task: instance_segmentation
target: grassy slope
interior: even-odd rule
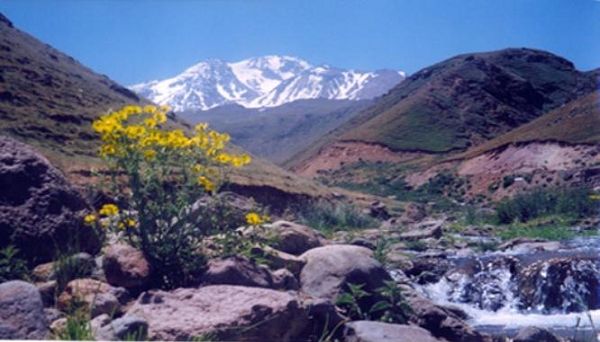
[[[383,144],[397,150],[419,150],[431,152],[446,152],[463,149],[499,135],[532,120],[593,88],[593,83],[588,75],[577,71],[570,62],[545,52],[525,49],[509,49],[501,51],[457,56],[416,73],[391,91],[385,107],[376,108],[370,113],[366,113],[364,122],[341,135],[340,140],[359,140]]]
[[[86,183],[90,181],[85,175],[90,168],[101,166],[100,161],[95,156],[100,141],[91,128],[91,122],[97,117],[110,110],[132,103],[149,103],[106,77],[95,73],[70,57],[14,27],[10,21],[0,14],[0,90],[0,134],[8,135],[35,146],[54,163],[76,181]],[[314,196],[320,196],[331,191],[285,171],[268,162],[256,158],[251,166],[233,176],[236,182],[243,185],[268,186],[290,193]],[[187,127],[186,123],[171,114],[168,126]]]
[[[461,155],[460,158],[470,158],[489,151],[503,147],[510,144],[531,142],[538,141],[554,141],[572,144],[596,144],[600,143],[600,91],[596,91],[571,102],[544,115],[529,123],[519,127],[509,132],[472,149]]]

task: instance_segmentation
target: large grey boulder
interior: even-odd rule
[[[384,281],[392,279],[381,264],[374,259],[372,251],[364,247],[349,245],[330,245],[312,249],[300,256],[307,262],[300,273],[300,284],[303,292],[317,298],[322,298],[334,301],[348,284],[363,284],[363,289],[372,292],[384,285]]]
[[[213,340],[256,341],[296,341],[309,324],[308,311],[301,304],[297,295],[291,292],[285,292],[255,287],[224,285],[212,285],[198,288],[182,288],[172,291],[152,291],[142,294],[127,313],[145,319],[149,325],[148,338],[152,340],[190,340],[194,338],[205,338]]]
[[[273,247],[279,250],[290,254],[299,255],[310,249],[321,246],[325,240],[324,236],[319,232],[312,228],[299,224],[281,220],[265,226],[268,232],[274,234],[276,240]]]
[[[88,207],[85,200],[68,182],[62,173],[49,163],[47,159],[27,145],[0,135],[0,247],[13,243],[32,264],[44,262],[52,260],[57,250],[72,245],[77,245],[83,251],[94,254],[101,248],[100,240],[95,231],[81,223],[84,212]]]
[[[41,340],[48,338],[48,330],[41,295],[35,286],[29,283],[16,280],[18,281],[11,281],[0,284],[0,340],[9,340],[13,339],[20,340],[32,339]]]
[[[151,275],[150,270],[150,265],[142,252],[129,245],[122,243],[116,243],[106,248],[102,262],[102,265],[107,282],[112,285],[132,289],[142,288],[149,283]]]
[[[391,341],[400,342],[439,342],[443,341],[432,336],[430,332],[417,326],[392,324],[372,321],[356,321],[345,324],[344,332],[344,342],[387,342]]]

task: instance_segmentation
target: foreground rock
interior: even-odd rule
[[[77,279],[68,283],[64,291],[60,295],[57,302],[58,308],[64,311],[72,309],[74,305],[85,305],[89,310],[92,318],[103,314],[113,315],[120,312],[122,306],[118,298],[125,295],[121,289],[113,287],[105,283],[92,279]]]
[[[549,331],[541,328],[535,327],[525,327],[520,330],[513,340],[513,342],[560,342],[563,340],[558,337]]]
[[[387,342],[391,341],[414,342],[440,342],[442,341],[432,336],[430,332],[422,328],[410,325],[401,325],[370,321],[356,321],[345,324],[344,337],[344,342]]]
[[[150,266],[147,260],[144,256],[142,252],[129,245],[121,243],[117,243],[110,246],[106,249],[102,263],[106,279],[109,284],[130,289],[135,288],[142,288],[150,282]]]
[[[372,292],[384,285],[384,281],[392,279],[380,263],[372,257],[372,251],[364,247],[349,245],[330,245],[309,250],[301,256],[307,262],[300,274],[300,283],[302,291],[316,298],[322,298],[334,301],[347,284],[363,284],[363,289]]]
[[[127,314],[146,319],[149,325],[148,337],[153,340],[189,340],[202,337],[215,340],[258,341],[289,341],[296,340],[309,323],[308,311],[301,306],[297,297],[291,293],[253,287],[225,285],[215,285],[196,288],[177,289],[171,292],[153,291],[142,294]]]
[[[280,220],[266,226],[266,229],[270,232],[274,233],[277,241],[272,245],[277,249],[284,252],[295,255],[299,255],[311,249],[323,245],[324,237],[321,233],[309,227],[291,222]]]
[[[13,339],[20,340],[31,339],[42,340],[48,338],[48,330],[41,295],[34,285],[21,281],[11,281],[0,284],[0,340],[9,340]]]
[[[0,136],[0,194],[0,247],[10,243],[14,244],[31,263],[40,263],[52,260],[57,248],[65,248],[70,244],[77,243],[81,250],[93,254],[100,250],[100,240],[93,230],[82,225],[83,210],[88,209],[85,200],[67,181],[61,172],[50,164],[45,158],[27,145],[6,137]]]

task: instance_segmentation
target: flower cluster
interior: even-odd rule
[[[246,223],[252,226],[258,226],[269,221],[270,220],[269,216],[265,215],[261,215],[255,212],[251,212],[247,214],[246,213],[245,219],[246,217]]]
[[[138,224],[136,220],[132,218],[125,215],[119,215],[119,209],[117,205],[113,204],[104,204],[97,213],[99,214],[91,213],[84,217],[84,224],[90,226],[94,226],[98,223],[103,228],[107,229],[113,226],[121,230],[124,230],[128,228],[135,228]]]
[[[219,168],[224,166],[241,167],[250,163],[251,159],[247,154],[236,155],[225,152],[225,146],[230,139],[229,135],[208,129],[208,124],[196,124],[193,136],[186,135],[184,131],[180,129],[169,130],[161,129],[161,125],[166,123],[168,107],[146,106],[142,107],[130,105],[101,117],[93,123],[93,129],[100,134],[103,144],[100,149],[100,157],[111,160],[138,160],[148,163],[157,162],[162,163],[171,162],[175,159],[180,158],[194,159],[197,163],[191,168],[196,175],[196,181],[208,192],[214,192],[217,187],[219,173]]]

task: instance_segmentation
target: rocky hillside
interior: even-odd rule
[[[0,133],[12,136],[52,151],[71,156],[94,156],[98,141],[92,132],[91,123],[94,118],[110,109],[116,109],[126,104],[144,102],[136,94],[114,82],[107,77],[94,72],[70,57],[14,27],[8,19],[0,14],[0,90]]]
[[[419,152],[433,154],[460,152],[507,132],[538,117],[547,112],[595,89],[597,82],[593,74],[576,70],[572,63],[560,57],[547,52],[529,49],[508,49],[491,52],[460,55],[421,70],[411,76],[350,121],[297,156],[287,165],[295,169],[300,169],[322,153],[326,153],[329,147],[339,142],[354,142],[380,145],[395,151]]]

